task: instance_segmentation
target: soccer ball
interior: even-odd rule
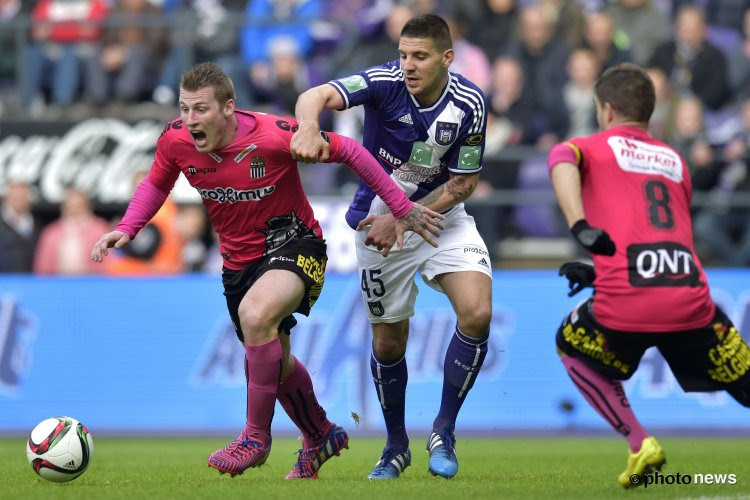
[[[29,463],[37,474],[43,478],[56,482],[68,482],[80,476],[87,468],[93,455],[93,439],[85,426],[73,418],[60,416],[47,419],[39,423],[32,431],[27,444],[26,452]]]

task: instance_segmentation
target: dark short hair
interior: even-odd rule
[[[406,23],[401,32],[400,36],[410,38],[428,38],[433,40],[437,48],[441,50],[446,50],[452,48],[452,41],[450,31],[448,26],[444,19],[439,16],[432,14],[425,14],[413,17]]]
[[[212,87],[214,90],[215,97],[222,107],[230,100],[236,100],[233,83],[220,66],[212,62],[203,62],[195,65],[182,75],[180,83],[180,88],[188,91],[196,91],[205,87]]]
[[[647,124],[655,107],[655,91],[653,83],[645,70],[635,64],[623,63],[607,69],[598,79],[595,85],[595,94],[601,104],[609,103],[615,111],[623,117],[630,120]]]

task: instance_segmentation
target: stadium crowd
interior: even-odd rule
[[[215,61],[233,78],[239,106],[292,116],[298,94],[313,86],[397,58],[396,45],[402,25],[416,13],[437,12],[450,23],[456,57],[450,70],[464,75],[484,90],[489,110],[484,168],[474,199],[491,199],[500,189],[550,189],[545,164],[545,153],[558,141],[596,131],[593,84],[604,69],[629,60],[647,69],[657,89],[657,105],[651,125],[654,136],[673,145],[686,159],[692,171],[694,190],[704,201],[694,206],[694,228],[698,252],[711,265],[750,266],[750,203],[732,203],[750,192],[750,0],[248,0],[0,0],[0,119],[79,121],[88,117],[151,118],[164,122],[175,116],[179,76],[196,61]],[[59,221],[37,221],[32,186],[0,177],[0,272],[86,274],[93,270],[75,255],[88,253],[93,235],[112,222],[97,217],[85,192],[71,188],[59,208]],[[215,269],[212,232],[201,209],[167,204],[141,245],[133,245],[129,259],[105,270],[114,273],[161,273]],[[566,228],[554,206],[481,204],[469,205],[496,264],[504,259],[498,250],[501,239],[516,236],[562,236]],[[310,193],[338,194],[353,181],[347,168],[340,168],[332,175],[307,178]],[[324,117],[328,128],[351,137],[361,137],[361,114],[350,111]]]

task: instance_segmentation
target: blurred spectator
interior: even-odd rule
[[[497,154],[505,145],[533,144],[536,139],[532,121],[533,117],[533,104],[530,93],[524,79],[523,69],[517,60],[509,57],[500,57],[494,61],[491,85],[487,98],[489,110],[485,144],[485,155]]]
[[[464,35],[469,26],[470,20],[464,10],[459,8],[452,13],[443,13],[442,16],[448,25],[453,42],[454,59],[449,70],[462,75],[477,85],[485,94],[490,86],[491,73],[490,62],[483,50],[466,39]]]
[[[653,83],[655,91],[655,106],[649,124],[649,133],[659,140],[665,141],[671,134],[673,130],[674,122],[675,109],[679,100],[672,86],[664,72],[660,68],[651,67],[646,70]]]
[[[569,127],[567,133],[567,137],[578,137],[585,136],[595,133],[598,129],[596,118],[596,111],[594,103],[594,86],[600,72],[600,65],[595,55],[591,50],[582,48],[574,50],[569,57],[567,65],[567,72],[569,79],[563,89],[563,102],[569,117]]]
[[[727,82],[728,78],[725,55],[707,40],[705,18],[701,10],[691,5],[681,9],[676,19],[673,39],[662,43],[655,50],[648,65],[659,67],[668,75],[680,94],[694,94],[709,108],[718,109],[726,102],[729,95]]]
[[[672,14],[675,18],[681,9],[686,6],[692,6],[696,5],[702,7],[706,14],[706,22],[713,27],[727,28],[739,31],[742,29],[742,15],[744,11],[750,7],[750,0],[672,0]]]
[[[750,195],[750,174],[750,98],[742,103],[742,115],[744,130],[724,148],[723,159],[726,165],[719,175],[717,185],[711,193],[712,203],[698,213],[694,223],[696,236],[712,257],[717,258],[722,265],[737,266],[750,266],[750,207],[733,207],[729,205],[729,198],[732,193],[742,192]]]
[[[303,60],[295,41],[293,38],[278,37],[270,49],[268,71],[257,73],[253,85],[255,96],[259,101],[266,103],[269,112],[284,115],[294,115],[294,109],[297,98],[305,90],[323,83],[321,76],[316,73],[313,65],[309,65]]]
[[[525,84],[523,70],[518,60],[508,57],[500,57],[494,61],[491,85],[487,98],[488,110],[488,119],[485,142],[485,167],[472,196],[473,200],[483,200],[493,195],[497,189],[515,189],[519,163],[518,159],[496,157],[505,147],[534,144],[537,139],[533,125],[533,104],[529,88]],[[478,228],[483,237],[492,260],[496,261],[499,256],[499,248],[498,244],[510,229],[508,223],[511,210],[507,207],[489,204],[472,206],[467,209],[475,219]]]
[[[205,211],[202,205],[185,205],[180,207],[177,222],[177,228],[183,242],[182,251],[182,262],[186,272],[198,272],[202,270],[207,257],[208,248],[203,240],[207,227],[207,221]]]
[[[565,69],[568,54],[568,50],[561,40],[553,38],[553,27],[541,9],[535,5],[522,9],[520,16],[520,42],[512,45],[507,54],[519,60],[523,68],[526,82],[531,91],[534,112],[533,121],[538,146],[543,149],[548,149],[563,137],[567,129],[567,118],[564,107],[559,105],[562,100],[562,89],[567,79]]]
[[[585,19],[583,10],[578,0],[539,0],[538,4],[547,18],[550,25],[554,27],[553,39],[562,40],[570,50],[582,46],[585,26]]]
[[[14,23],[18,18],[20,14],[24,13],[21,0],[0,0],[0,87],[4,87],[15,82],[16,68],[17,61],[16,52],[17,50],[15,36],[16,36]]]
[[[518,9],[516,0],[483,0],[479,15],[466,35],[468,39],[480,47],[491,60],[504,53],[510,44],[517,36]]]
[[[750,97],[750,9],[744,11],[742,29],[743,38],[741,44],[738,45],[728,54],[729,81],[733,94],[737,101],[742,101],[746,98]]]
[[[174,105],[177,96],[180,76],[195,63],[209,61],[216,62],[229,74],[237,74],[241,69],[238,54],[238,34],[243,14],[248,0],[180,0],[179,4],[169,15],[169,50],[162,69],[159,80],[152,97],[155,102],[164,105]],[[243,88],[238,88],[237,102],[240,107],[249,107],[252,103],[248,94]],[[246,75],[242,80],[247,81]]]
[[[35,274],[74,275],[94,274],[102,272],[102,268],[91,260],[91,249],[98,240],[100,236],[109,230],[109,224],[103,219],[95,216],[92,211],[89,197],[86,193],[76,188],[69,188],[61,205],[61,214],[58,220],[47,225],[41,232],[34,259],[34,270]]]
[[[715,184],[720,167],[714,147],[710,144],[706,137],[702,103],[696,97],[680,97],[675,108],[674,119],[671,134],[667,136],[667,141],[687,162],[693,178],[693,190],[697,192],[709,190]]]
[[[372,36],[360,36],[352,45],[345,65],[336,71],[333,78],[352,74],[364,68],[375,66],[398,58],[398,43],[401,31],[408,20],[415,15],[411,7],[404,4],[396,4],[389,11],[383,22],[382,29],[377,30]]]
[[[102,44],[96,55],[87,67],[86,82],[87,94],[96,106],[105,105],[113,96],[116,100],[126,103],[136,102],[149,87],[153,87],[152,75],[159,70],[164,48],[164,20],[161,15],[161,11],[147,0],[116,0],[108,16]]]
[[[149,275],[175,274],[183,272],[182,253],[182,242],[177,227],[178,207],[170,196],[151,220],[125,248],[111,253],[109,260],[105,263],[107,273],[114,275]],[[140,172],[134,176],[134,189],[146,176],[146,172]]]
[[[608,11],[613,20],[617,30],[615,37],[618,47],[629,50],[634,62],[644,67],[658,44],[668,39],[670,34],[670,22],[668,16],[653,6],[651,0],[618,0],[610,6]]]
[[[38,227],[31,212],[32,202],[32,194],[30,185],[24,182],[12,181],[6,185],[5,195],[0,206],[0,273],[28,273],[32,272],[34,253],[38,239]]]
[[[51,103],[58,105],[70,105],[76,99],[81,82],[82,69],[94,55],[102,34],[102,24],[107,12],[106,0],[39,0],[33,10],[31,20],[31,41],[28,46],[25,58],[26,75],[25,84],[21,89],[21,99],[23,107],[28,107],[35,101],[44,104],[41,99],[43,90],[49,82],[51,89]]]
[[[404,0],[404,2],[410,5],[414,11],[416,15],[420,15],[424,14],[435,13],[436,9],[438,8],[439,4],[438,0]]]
[[[207,252],[206,258],[200,271],[204,273],[215,274],[221,274],[223,269],[223,258],[220,251],[220,244],[218,235],[213,230],[211,233],[211,243]]]
[[[273,46],[281,39],[294,42],[299,59],[304,62],[313,49],[314,43],[312,32],[312,23],[320,18],[323,13],[321,0],[253,0],[248,3],[246,11],[246,21],[248,25],[243,28],[240,35],[240,49],[244,74],[230,74],[235,85],[242,92],[249,88],[252,95],[256,88],[262,91],[264,87],[273,77],[271,59]]]
[[[585,41],[584,45],[593,51],[598,61],[602,71],[619,64],[632,61],[629,50],[617,47],[614,42],[615,30],[615,25],[610,15],[605,12],[599,12],[587,16],[584,37]]]

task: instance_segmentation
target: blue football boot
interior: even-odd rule
[[[458,471],[458,464],[455,452],[455,438],[452,431],[448,431],[442,434],[433,431],[430,436],[427,443],[427,450],[430,455],[428,465],[428,471],[434,475],[450,478],[454,477]]]
[[[368,476],[369,480],[394,479],[398,478],[405,468],[411,464],[411,454],[409,450],[398,452],[391,448],[385,448],[380,458]]]

